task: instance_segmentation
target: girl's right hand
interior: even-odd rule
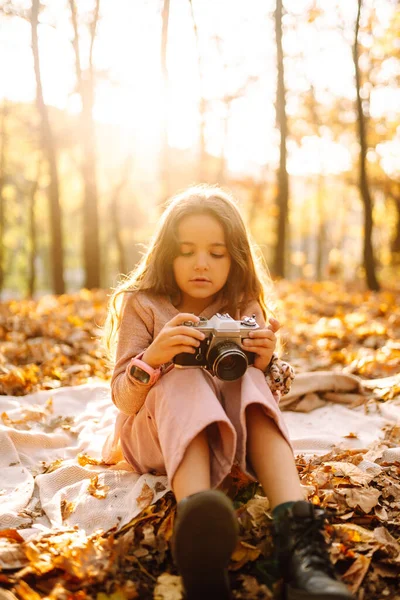
[[[205,336],[202,332],[193,327],[182,324],[187,321],[197,323],[200,321],[199,317],[189,313],[180,313],[168,322],[164,326],[144,353],[141,359],[146,363],[153,368],[157,368],[163,364],[171,361],[175,355],[185,352],[194,354]]]

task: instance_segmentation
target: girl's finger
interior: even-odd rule
[[[182,345],[184,346],[175,346],[173,349],[173,353],[174,351],[172,358],[176,356],[177,354],[184,353],[194,354],[196,353],[196,349],[190,346]]]
[[[180,326],[175,327],[173,331],[173,335],[185,335],[199,340],[203,340],[205,337],[204,333],[196,328],[197,327],[192,327],[184,325],[180,325]]]
[[[182,335],[174,335],[169,338],[170,345],[174,346],[179,345],[185,345],[193,347],[197,347],[200,346],[200,341],[195,338],[191,336],[180,334]]]
[[[180,313],[174,317],[173,318],[169,323],[172,327],[173,326],[181,325],[186,322],[191,322],[196,324],[201,320],[197,316],[191,313]]]
[[[276,343],[270,341],[264,340],[251,340],[251,343],[245,341],[242,346],[244,349],[252,351],[254,349],[259,350],[263,349],[270,350],[274,350],[276,346]]]
[[[271,357],[272,353],[273,353],[272,349],[261,348],[259,347],[257,348],[245,348],[246,352],[249,352],[254,354],[258,357]]]
[[[260,329],[249,333],[249,338],[252,339],[275,339],[275,333],[270,329]]]
[[[270,318],[269,321],[270,324],[268,328],[274,332],[278,331],[281,326],[280,322],[276,319],[274,318]]]

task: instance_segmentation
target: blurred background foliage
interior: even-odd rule
[[[260,247],[273,275],[290,279],[359,281],[369,289],[398,285],[400,257],[400,14],[396,0],[335,0],[251,0],[245,3],[235,0],[79,0],[0,0],[0,289],[2,298],[70,292],[86,287],[90,289],[114,286],[119,275],[133,268],[150,236],[167,198],[188,185],[203,182],[225,186],[235,193],[252,235]]]

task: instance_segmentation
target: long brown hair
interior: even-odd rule
[[[228,252],[231,258],[231,264],[229,276],[222,291],[223,309],[233,315],[242,309],[252,300],[258,300],[265,318],[273,313],[271,302],[272,283],[261,254],[251,240],[233,196],[217,186],[199,185],[189,188],[173,197],[168,203],[146,252],[138,264],[117,286],[110,297],[107,316],[103,331],[103,342],[112,361],[114,357],[118,331],[122,313],[124,292],[147,291],[173,298],[179,297],[180,291],[175,281],[173,270],[173,262],[179,252],[179,247],[177,231],[180,221],[188,215],[206,213],[216,218],[223,228]]]

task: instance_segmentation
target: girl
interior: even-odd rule
[[[265,293],[268,280],[252,248],[245,226],[234,201],[229,194],[216,187],[198,186],[189,189],[172,199],[162,217],[155,236],[140,264],[115,291],[111,299],[105,332],[108,349],[116,348],[116,359],[111,384],[113,401],[119,410],[114,435],[105,445],[103,456],[112,463],[119,446],[126,461],[139,473],[167,474],[178,503],[172,546],[174,559],[182,576],[186,597],[191,600],[203,598],[222,600],[230,597],[227,567],[237,539],[237,524],[231,501],[217,489],[236,462],[246,474],[260,482],[272,508],[276,551],[288,599],[342,600],[352,598],[345,585],[335,579],[323,535],[325,512],[305,501],[284,421],[278,407],[279,387],[291,380],[291,368],[278,360],[275,352],[279,322],[268,316]],[[172,361],[180,353],[196,354],[205,335],[195,325],[201,316],[209,319],[217,313],[228,313],[235,319],[254,315],[259,326],[243,342],[243,349],[254,354],[254,361],[241,378],[232,381],[222,380],[201,367],[179,369]]]

